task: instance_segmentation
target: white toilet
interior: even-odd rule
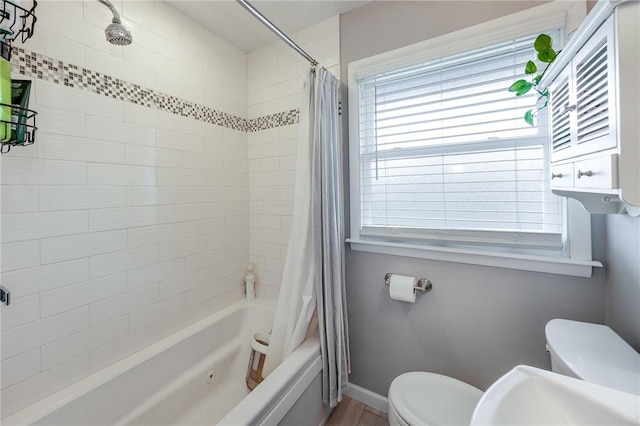
[[[551,356],[552,371],[640,396],[640,354],[636,351],[607,326],[560,319],[554,319],[548,323],[545,329],[548,350]],[[452,378],[438,374],[423,372],[409,372],[396,377],[391,384],[388,395],[389,407],[389,421],[391,426],[444,425],[469,425],[474,409],[483,392],[473,386]]]
[[[482,391],[462,381],[443,375],[425,372],[409,372],[396,377],[390,385],[388,397],[389,405],[389,422],[391,426],[444,425],[463,425],[468,426],[475,407],[482,395]]]
[[[545,328],[547,346],[551,359],[552,371],[569,376],[636,395],[640,395],[640,355],[608,326],[561,319],[555,319],[548,322]]]

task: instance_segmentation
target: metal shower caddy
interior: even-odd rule
[[[1,0],[2,7],[0,10],[0,24],[5,28],[10,30],[13,34],[6,34],[4,38],[5,42],[0,42],[0,55],[9,62],[11,61],[12,48],[11,43],[19,38],[23,43],[27,40],[32,37],[36,21],[35,10],[37,6],[37,0],[32,0],[32,5],[28,9],[7,0]],[[10,107],[12,116],[16,118],[13,123],[17,122],[18,117],[26,118],[25,122],[17,125],[24,126],[25,132],[25,140],[20,142],[13,140],[4,141],[0,142],[0,153],[8,153],[12,146],[24,146],[33,144],[35,141],[35,134],[37,129],[35,121],[36,111],[5,103],[0,103],[0,106]],[[1,119],[0,123],[12,125],[12,123]]]

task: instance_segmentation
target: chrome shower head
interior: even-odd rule
[[[105,29],[106,40],[112,44],[122,46],[131,44],[132,40],[131,34],[121,22],[119,14],[117,10],[109,0],[96,0],[108,8],[109,8],[113,15],[112,23]]]
[[[112,22],[105,30],[106,40],[112,44],[120,46],[128,45],[132,43],[132,38],[131,34],[121,23],[117,22]]]

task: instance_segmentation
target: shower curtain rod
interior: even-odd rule
[[[314,66],[318,66],[318,62],[314,59],[294,42],[284,33],[271,22],[256,9],[246,0],[236,0],[236,1],[280,38],[292,48],[295,50]]]

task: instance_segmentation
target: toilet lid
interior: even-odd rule
[[[425,372],[410,372],[398,376],[392,383],[389,390],[389,402],[401,418],[410,425],[469,425],[475,407],[483,392],[468,384],[453,378],[437,374]]]

